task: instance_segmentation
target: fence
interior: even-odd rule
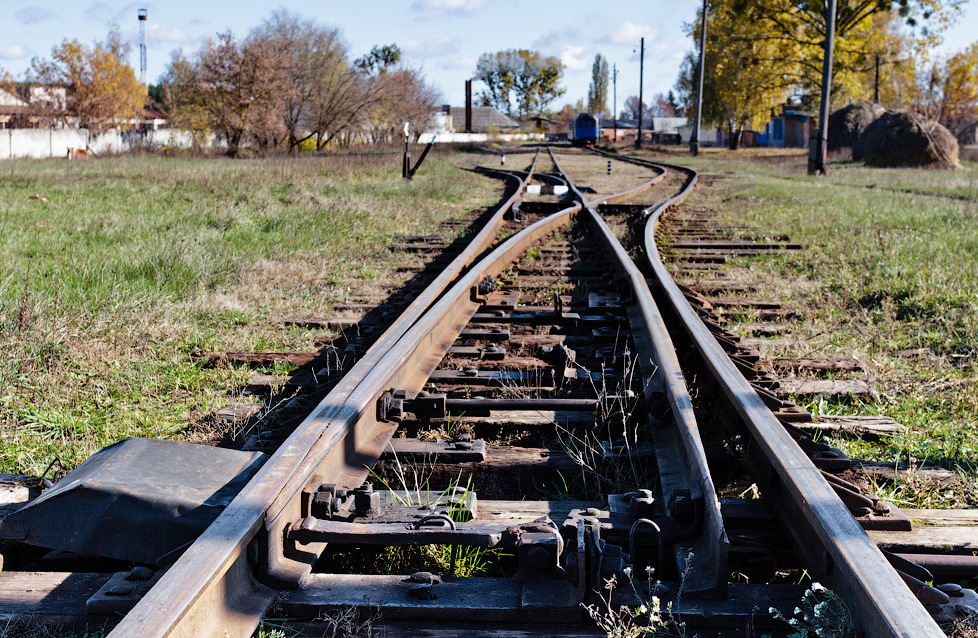
[[[66,157],[69,148],[89,149],[97,154],[108,154],[124,152],[150,147],[170,146],[189,147],[192,141],[189,133],[175,129],[161,129],[148,131],[134,130],[111,130],[101,135],[89,137],[89,131],[85,129],[0,129],[0,159]]]

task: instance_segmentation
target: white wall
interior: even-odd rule
[[[109,154],[126,152],[143,148],[170,146],[181,148],[190,148],[193,140],[190,133],[177,129],[161,129],[150,131],[124,130],[113,130],[89,140],[87,129],[0,129],[0,159],[31,158],[65,158],[69,148],[89,149],[97,154]],[[455,143],[498,141],[544,141],[544,134],[531,133],[498,134],[494,135],[471,133],[438,132],[436,143]],[[418,143],[428,143],[431,133],[424,133]],[[220,143],[212,138],[212,143]]]
[[[498,134],[491,135],[483,133],[438,132],[437,135],[436,143],[455,143],[478,142],[485,142],[493,140],[504,141],[545,141],[545,135],[541,133],[530,133]],[[433,132],[426,132],[419,137],[419,143],[429,143]]]
[[[190,133],[174,129],[161,129],[153,131],[119,130],[111,130],[104,134],[93,138],[89,142],[87,129],[0,129],[0,159],[66,157],[69,148],[88,148],[98,154],[107,154],[131,151],[136,149],[169,145],[185,148],[190,147],[192,140]]]

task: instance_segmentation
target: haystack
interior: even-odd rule
[[[903,166],[928,166],[948,168],[959,168],[958,155],[959,147],[956,139],[946,128],[935,121],[925,119],[909,112],[888,110],[879,118],[869,125],[857,141],[856,147],[861,149],[867,165],[880,167]]]
[[[866,127],[882,115],[886,110],[878,104],[866,102],[859,102],[847,106],[832,113],[829,118],[828,129],[828,150],[832,152],[854,147],[855,143]],[[858,160],[863,159],[861,156],[857,158],[854,151],[853,159]]]

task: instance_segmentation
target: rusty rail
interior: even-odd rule
[[[683,201],[690,193],[698,178],[696,170],[657,162],[641,162],[683,172],[688,176],[681,192],[649,212],[644,234],[644,245],[649,265],[657,283],[668,298],[707,366],[731,404],[756,441],[777,478],[773,483],[781,488],[779,501],[793,531],[795,544],[808,559],[809,568],[817,578],[824,579],[850,606],[854,620],[864,635],[918,638],[945,636],[943,632],[888,560],[870,539],[812,461],[799,447],[755,391],[697,315],[671,277],[660,257],[655,242],[655,234],[663,212]]]
[[[310,551],[298,560],[285,560],[274,547],[282,544],[283,513],[297,509],[301,491],[329,461],[340,465],[342,476],[335,482],[352,481],[366,473],[363,463],[379,454],[390,435],[390,428],[368,433],[354,425],[369,412],[366,397],[385,391],[390,378],[380,373],[410,349],[401,339],[455,280],[494,242],[505,215],[522,193],[536,166],[537,157],[511,197],[497,211],[468,246],[377,340],[365,355],[276,452],[235,499],[111,633],[114,638],[148,638],[154,636],[247,636],[254,630],[274,597],[274,590],[253,579],[248,548],[253,547],[253,559],[270,572],[273,578],[292,583],[307,573],[315,559]],[[330,452],[338,452],[341,459],[330,458]]]
[[[620,264],[621,275],[628,280],[635,294],[637,310],[633,314],[633,338],[638,342],[640,338],[652,356],[651,360],[639,360],[648,394],[665,394],[674,427],[661,427],[654,437],[664,495],[667,501],[673,501],[687,491],[697,510],[688,539],[675,545],[675,556],[679,574],[688,574],[684,587],[689,596],[723,597],[728,582],[727,557],[729,543],[723,525],[719,502],[709,470],[688,390],[673,343],[644,276],[628,256],[624,248],[596,210],[597,205],[622,199],[648,186],[651,182],[619,194],[587,201],[568,176],[567,181],[575,195],[584,205],[592,223],[599,231],[602,243],[617,257],[616,264]],[[665,169],[660,167],[656,182],[665,176]],[[551,151],[552,162],[560,168],[556,158]]]

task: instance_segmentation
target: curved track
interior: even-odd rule
[[[790,615],[802,588],[775,584],[746,584],[731,577],[758,567],[768,583],[780,566],[809,572],[842,594],[865,635],[923,637],[944,635],[918,598],[940,607],[947,597],[923,583],[927,572],[879,552],[840,497],[839,482],[823,470],[839,456],[781,423],[670,277],[654,242],[665,211],[683,200],[695,185],[697,173],[683,167],[618,157],[639,167],[637,184],[621,192],[590,195],[560,166],[580,159],[549,151],[553,172],[539,171],[539,156],[526,171],[506,172],[514,191],[467,247],[376,341],[211,524],[112,631],[111,637],[249,636],[269,609],[292,618],[313,618],[342,609],[378,610],[385,619],[425,621],[427,631],[458,632],[458,621],[501,623],[522,635],[586,634],[587,608],[671,602],[678,622],[715,631],[739,630],[747,623],[764,623],[751,606],[759,600]],[[713,477],[708,449],[721,436],[745,449],[740,471],[760,486],[763,502],[719,498],[725,483]],[[686,176],[681,189],[656,208],[615,204],[660,185],[669,170]],[[745,544],[744,521],[766,517],[774,528],[788,532],[776,552]],[[402,563],[388,573],[367,570],[368,548],[394,548]],[[447,547],[448,563],[437,563],[439,575],[409,564],[433,559],[420,547]],[[571,200],[527,194],[533,184],[569,188]],[[483,575],[459,576],[475,555]],[[635,223],[630,244],[624,246],[616,233]],[[722,417],[704,425],[704,401]]]

